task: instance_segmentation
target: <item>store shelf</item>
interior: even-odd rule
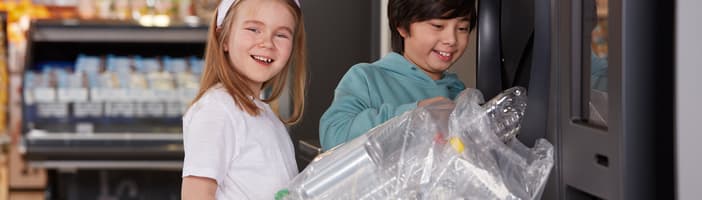
[[[24,136],[23,144],[26,148],[26,156],[30,160],[48,163],[58,166],[67,165],[62,163],[69,163],[68,165],[78,165],[74,163],[81,163],[87,166],[102,166],[94,163],[104,163],[105,161],[120,162],[118,163],[126,162],[132,164],[140,162],[165,162],[172,166],[173,161],[182,161],[183,155],[182,135],[177,133],[94,133],[90,134],[78,133],[50,133],[39,130],[33,130]],[[159,166],[163,165],[163,163],[156,165]]]
[[[102,170],[146,170],[150,169],[159,170],[182,170],[182,161],[74,161],[64,160],[62,161],[35,161],[29,162],[29,166],[51,169],[76,170],[78,169],[83,170],[97,169]]]
[[[164,141],[182,141],[182,135],[178,133],[50,133],[40,130],[32,130],[27,134],[25,138],[29,140],[40,141],[63,141],[67,140],[84,141],[99,141],[103,140],[118,141],[151,141],[155,140]]]
[[[33,42],[98,42],[102,43],[109,42],[137,42],[160,43],[205,43],[207,36],[207,27],[191,27],[185,26],[161,27],[146,27],[133,24],[112,24],[108,25],[100,24],[88,24],[75,21],[67,22],[66,21],[38,21],[33,24],[32,31],[30,31]]]

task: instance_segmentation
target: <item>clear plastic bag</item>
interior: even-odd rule
[[[519,125],[526,108],[526,94],[524,88],[516,87],[507,90],[485,103],[480,92],[474,89],[468,89],[462,92],[455,102],[448,101],[440,102],[408,112],[372,129],[367,133],[353,140],[328,151],[319,156],[283,190],[276,196],[280,199],[539,199],[553,164],[553,147],[547,140],[539,139],[533,148],[528,148],[514,138],[519,130]]]

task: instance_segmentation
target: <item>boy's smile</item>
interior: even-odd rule
[[[435,50],[431,51],[436,54],[437,57],[441,60],[445,62],[449,62],[453,60],[452,57],[454,54],[450,52]],[[454,50],[453,52],[455,52]]]
[[[470,22],[468,18],[464,17],[449,19],[434,19],[412,23],[409,27],[409,31],[399,28],[398,30],[404,39],[404,51],[403,56],[423,70],[428,76],[434,80],[438,80],[442,78],[443,73],[455,63],[462,55],[468,43]]]

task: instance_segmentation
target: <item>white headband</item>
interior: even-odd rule
[[[216,24],[218,28],[222,26],[221,25],[227,13],[230,8],[237,0],[222,0],[219,5],[217,9]],[[300,8],[300,2],[299,0],[295,0],[295,2]]]

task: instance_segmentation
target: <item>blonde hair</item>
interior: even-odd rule
[[[246,79],[243,75],[236,71],[229,60],[223,48],[228,38],[233,22],[234,15],[241,2],[246,0],[240,0],[234,3],[224,19],[221,28],[217,28],[216,17],[214,17],[210,26],[205,53],[203,74],[201,78],[199,91],[193,102],[198,101],[209,89],[218,84],[221,83],[234,100],[237,106],[248,113],[254,116],[258,116],[261,112],[254,102],[249,99],[249,96],[253,96],[253,91],[246,86]],[[277,108],[277,101],[283,91],[287,81],[288,74],[292,72],[293,78],[291,91],[293,109],[289,118],[283,119],[277,109],[274,109],[283,123],[287,125],[293,125],[300,122],[303,114],[307,74],[306,69],[307,60],[305,56],[306,48],[305,42],[306,38],[302,13],[300,7],[292,0],[282,0],[287,4],[289,9],[295,18],[296,26],[293,38],[293,48],[288,62],[280,72],[262,85],[262,90],[271,86],[271,92],[269,97],[262,100],[265,102],[275,104],[271,107]]]

